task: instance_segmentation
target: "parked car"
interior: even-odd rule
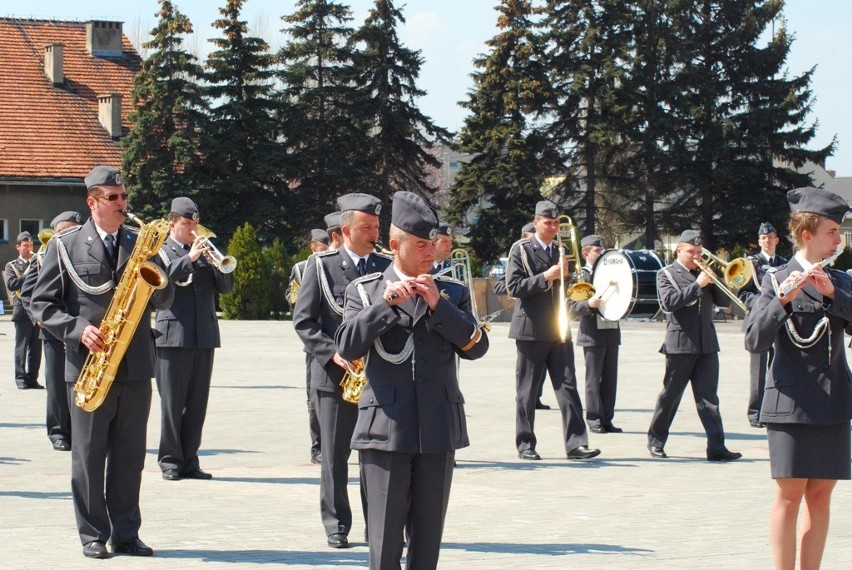
[[[508,257],[501,257],[498,262],[488,268],[486,275],[491,278],[501,278],[505,277],[506,270],[508,259]]]

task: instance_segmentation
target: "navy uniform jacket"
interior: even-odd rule
[[[558,316],[559,282],[548,283],[542,274],[554,264],[536,238],[523,238],[512,245],[509,254],[506,273],[506,284],[509,295],[516,298],[508,337],[516,340],[559,341]],[[556,245],[555,239],[552,245]]]
[[[762,284],[761,294],[750,317],[745,338],[746,349],[753,353],[766,352],[774,343],[775,355],[766,378],[766,385],[759,421],[770,423],[833,424],[852,419],[852,375],[847,364],[844,342],[844,327],[852,321],[852,281],[843,271],[827,270],[835,286],[835,299],[824,299],[811,284],[806,285],[786,307],[782,306],[775,292],[772,275],[779,285],[794,271],[803,271],[795,257],[789,263],[766,276]],[[787,321],[793,323],[800,338],[810,337],[817,323],[824,316],[828,317],[829,329],[811,348],[803,349],[794,344],[786,326]]]
[[[83,331],[88,325],[99,326],[113,297],[114,286],[105,286],[100,294],[85,290],[72,280],[72,271],[86,289],[103,286],[111,281],[118,284],[136,241],[138,229],[122,225],[118,233],[118,263],[114,274],[103,243],[91,219],[84,224],[56,235],[44,259],[35,288],[31,304],[33,317],[44,324],[45,328],[66,345],[65,381],[71,383],[75,382],[88,355],[88,350],[80,344]],[[115,381],[151,379],[154,375],[154,340],[149,318],[142,317],[117,372]],[[166,308],[171,304],[174,294],[174,286],[170,281],[166,287],[153,293],[148,307]],[[72,263],[70,269],[61,258],[60,253],[64,250]],[[150,261],[163,265],[156,254]]]
[[[701,289],[696,279],[681,263],[676,261],[657,272],[657,291],[660,304],[667,317],[667,325],[664,343],[659,352],[665,354],[712,354],[720,350],[713,320],[714,305],[728,307],[732,301],[712,283]]]
[[[30,262],[25,261],[19,257],[7,263],[5,270],[5,280],[7,291],[12,302],[12,320],[29,320],[29,316],[25,310],[17,293],[20,293],[31,263],[35,261],[35,256],[32,256]]]
[[[599,311],[590,307],[588,300],[583,301],[568,301],[573,315],[580,316],[576,342],[576,346],[619,346],[621,339],[620,328],[617,321],[609,321],[613,328],[599,328]],[[582,268],[583,274],[583,280],[587,283],[592,283],[592,274],[588,266]]]
[[[469,445],[462,394],[459,387],[455,356],[470,360],[481,358],[488,349],[487,334],[482,330],[480,341],[464,353],[461,348],[467,346],[479,326],[471,311],[469,290],[461,282],[441,276],[434,279],[442,298],[433,313],[423,298],[411,300],[397,307],[391,307],[383,299],[387,281],[400,281],[392,265],[382,273],[368,275],[349,286],[346,292],[345,319],[336,336],[337,350],[343,358],[350,360],[367,355],[366,373],[368,382],[358,404],[359,412],[351,444],[352,449],[370,449],[407,453],[435,453],[452,451]],[[393,364],[380,355],[380,350],[395,356],[402,353],[410,336],[413,353],[399,364]],[[361,291],[369,300],[365,306]]]
[[[220,335],[215,305],[217,293],[227,294],[232,291],[234,284],[234,273],[225,274],[217,270],[202,256],[193,263],[190,258],[188,250],[169,236],[160,251],[160,257],[166,265],[170,282],[175,284],[174,300],[170,308],[156,311],[157,347],[202,348],[218,348],[220,344]]]
[[[738,296],[749,309],[751,311],[760,295],[763,279],[767,272],[772,267],[778,267],[786,264],[789,260],[775,254],[775,263],[771,266],[762,254],[758,254],[748,257],[753,266],[753,279],[742,287],[738,292]]]
[[[308,260],[302,276],[302,283],[293,316],[294,329],[304,344],[306,351],[314,357],[311,363],[311,388],[327,392],[343,392],[339,385],[345,371],[333,361],[336,350],[334,336],[343,319],[343,306],[346,287],[360,276],[348,252],[342,247],[336,250],[329,250],[312,255]],[[392,262],[392,258],[382,253],[370,253],[367,262],[367,273],[385,270]],[[318,268],[322,270],[325,279],[320,279]]]

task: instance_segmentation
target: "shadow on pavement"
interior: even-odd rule
[[[0,491],[0,497],[15,497],[33,499],[71,499],[71,492],[48,492],[26,491]]]
[[[296,564],[323,567],[346,566],[358,566],[365,567],[368,563],[368,553],[349,550],[339,550],[330,552],[322,551],[253,550],[227,551],[195,550],[164,550],[158,549],[154,555],[158,558],[187,559],[198,559],[205,562],[213,562],[243,564],[251,563],[256,564]]]
[[[604,553],[622,554],[627,553],[631,554],[652,553],[653,551],[649,549],[624,547],[624,546],[605,544],[569,544],[561,543],[555,544],[525,543],[442,543],[442,549],[450,549],[503,554],[536,554],[552,556],[559,556],[571,554]]]

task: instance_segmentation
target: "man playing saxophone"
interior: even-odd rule
[[[74,439],[72,450],[72,496],[84,557],[107,558],[106,542],[111,542],[112,552],[138,556],[150,556],[154,552],[138,538],[141,521],[139,494],[146,449],[146,429],[152,395],[151,379],[154,375],[154,344],[149,319],[145,312],[118,368],[114,384],[100,407],[91,412],[71,405],[71,422]],[[86,200],[92,217],[84,224],[57,235],[44,260],[32,297],[32,315],[67,346],[65,377],[70,400],[75,399],[74,384],[90,352],[97,353],[108,349],[107,340],[100,327],[111,301],[129,263],[137,238],[135,229],[123,225],[128,195],[118,169],[107,166],[96,166],[84,177],[88,193]],[[169,284],[153,293],[150,304],[157,308],[167,308],[172,302],[175,287]]]

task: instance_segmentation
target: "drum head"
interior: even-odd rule
[[[635,302],[636,279],[631,260],[620,250],[607,250],[599,257],[594,266],[592,280],[597,296],[601,298],[601,304],[598,310],[603,318],[609,320],[620,320],[630,312]]]

